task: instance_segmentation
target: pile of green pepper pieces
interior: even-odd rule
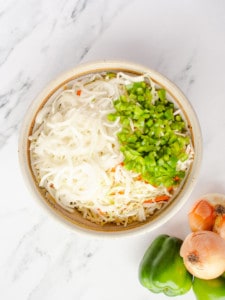
[[[173,103],[166,98],[166,91],[163,89],[154,90],[155,95],[153,100],[153,92],[150,86],[143,81],[141,82],[136,82],[126,86],[126,90],[120,98],[114,101],[115,112],[108,115],[108,120],[115,121],[119,116],[122,129],[118,134],[118,138],[120,143],[120,149],[124,156],[124,164],[127,169],[141,174],[143,179],[156,186],[163,185],[167,187],[177,185],[181,179],[185,177],[185,172],[177,169],[177,163],[179,160],[183,162],[189,158],[186,152],[187,145],[190,144],[190,138],[187,132],[187,127],[183,119],[179,113],[175,113],[176,109]]]

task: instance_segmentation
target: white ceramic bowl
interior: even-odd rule
[[[19,139],[19,159],[23,176],[28,187],[31,192],[31,202],[34,198],[46,212],[49,216],[53,216],[64,225],[68,226],[73,230],[85,233],[107,236],[121,236],[146,232],[154,229],[160,226],[166,222],[180,210],[189,197],[196,183],[199,172],[202,154],[202,137],[198,119],[190,103],[178,87],[169,80],[159,73],[144,66],[129,62],[119,61],[100,61],[81,65],[63,74],[49,84],[32,102],[26,114],[22,124]],[[136,75],[140,75],[148,73],[153,81],[161,87],[166,89],[167,93],[172,97],[176,104],[182,111],[191,129],[191,136],[195,154],[193,163],[185,180],[179,191],[170,203],[158,213],[144,222],[132,223],[127,226],[109,225],[99,226],[85,219],[77,212],[75,219],[71,220],[70,214],[58,206],[53,202],[45,199],[44,195],[40,190],[36,182],[30,165],[29,150],[29,142],[28,138],[31,133],[32,127],[37,113],[46,101],[60,88],[69,82],[86,74],[105,71],[118,71],[127,72]]]

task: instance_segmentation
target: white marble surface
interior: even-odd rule
[[[225,75],[225,2],[221,0],[121,0],[63,0],[0,0],[0,180],[1,184],[0,235],[0,299],[5,300],[17,299],[22,300],[48,300],[75,299],[84,300],[95,299],[102,300],[127,299],[132,300],[167,299],[166,296],[150,293],[139,284],[137,275],[139,262],[144,252],[154,237],[162,232],[184,238],[189,231],[187,219],[187,213],[193,201],[203,193],[214,192],[225,193]],[[32,199],[25,187],[18,164],[17,153],[18,128],[29,104],[47,83],[62,72],[71,68],[82,62],[98,60],[101,59],[124,59],[143,64],[162,73],[179,86],[190,100],[199,118],[203,136],[204,148],[202,165],[198,182],[187,204],[165,225],[153,232],[140,236],[108,240],[82,236],[63,227],[55,221],[46,216]],[[191,290],[189,293],[176,299],[195,299]]]

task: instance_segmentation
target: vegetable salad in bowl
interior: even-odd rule
[[[184,193],[184,186],[188,180],[199,154],[198,144],[193,140],[193,127],[185,110],[167,88],[155,79],[150,70],[144,70],[140,73],[127,69],[116,68],[112,61],[109,68],[86,72],[63,81],[58,88],[48,95],[38,108],[27,133],[27,140],[29,167],[35,182],[36,186],[51,206],[76,224],[73,218],[78,215],[102,232],[106,228],[128,229],[136,224],[147,224],[168,207],[170,208],[179,196],[179,193]]]

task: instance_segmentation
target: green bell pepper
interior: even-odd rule
[[[201,279],[195,277],[193,283],[193,290],[197,300],[225,300],[225,272],[223,275],[217,278],[209,280],[205,280]]]
[[[141,262],[139,266],[139,280],[142,285],[154,293],[159,293],[161,292],[168,296],[174,296],[181,295],[187,293],[191,289],[193,276],[187,271],[184,265],[183,260],[179,254],[181,245],[183,241],[181,239],[163,234],[160,235],[154,240],[145,253]]]

